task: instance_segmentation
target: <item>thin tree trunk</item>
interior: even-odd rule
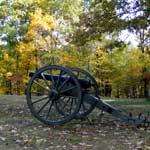
[[[147,98],[147,92],[148,94],[147,85],[147,79],[144,79],[144,97]]]
[[[19,56],[17,52],[16,60],[17,58],[16,63],[17,63],[16,66],[16,78],[17,76],[16,80],[18,78],[19,72]],[[20,81],[17,80],[16,82],[16,94],[19,95],[20,95]]]
[[[149,79],[147,86],[147,100],[150,101],[150,81]]]

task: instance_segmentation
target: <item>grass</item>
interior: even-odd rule
[[[7,150],[22,150],[26,149],[31,150],[64,150],[68,149],[69,150],[125,150],[150,150],[150,129],[139,128],[126,126],[119,122],[114,118],[110,115],[106,114],[100,119],[100,112],[97,108],[88,116],[89,120],[79,121],[81,120],[73,120],[63,126],[55,127],[49,127],[43,124],[38,121],[31,115],[29,110],[26,104],[26,100],[24,96],[1,96],[0,99],[0,149]],[[113,105],[119,109],[123,109],[127,112],[131,111],[136,114],[142,111],[143,112],[149,115],[150,109],[150,102],[142,99],[136,99],[132,100],[118,100],[106,101],[112,105]]]
[[[109,102],[108,100],[108,104],[109,103],[117,108],[122,110],[126,112],[130,112],[134,111],[132,112],[137,114],[141,113],[144,114],[150,118],[150,101],[148,101],[144,99],[119,99],[117,100],[111,101]]]

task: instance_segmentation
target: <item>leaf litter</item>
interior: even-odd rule
[[[94,121],[91,123],[87,120],[84,121],[74,120],[69,123],[59,127],[49,127],[39,122],[31,115],[29,110],[26,104],[25,98],[24,96],[20,102],[17,96],[18,102],[12,99],[11,101],[5,97],[5,101],[2,99],[0,99],[0,149],[5,149],[9,150],[18,149],[22,150],[26,149],[31,150],[42,150],[40,149],[49,150],[53,149],[60,150],[66,149],[71,150],[97,150],[101,149],[110,150],[150,150],[150,129],[130,127],[123,125],[110,116],[106,114],[100,119],[96,118],[96,114],[88,116]]]

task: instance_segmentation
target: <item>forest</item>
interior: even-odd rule
[[[79,67],[88,71],[95,77],[97,82],[98,82],[100,95],[106,97],[129,98],[145,98],[150,99],[150,0],[0,0],[0,95],[8,94],[21,95],[25,94],[25,90],[29,79],[28,73],[32,70],[36,70],[43,66],[55,64],[70,67]],[[129,35],[134,35],[135,39],[128,40]],[[123,32],[127,32],[126,36],[123,36]],[[135,42],[139,44],[136,45],[132,44]]]

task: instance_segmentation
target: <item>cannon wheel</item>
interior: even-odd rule
[[[38,70],[31,78],[28,84],[27,89],[26,98],[27,96],[27,103],[32,114],[40,121],[48,125],[54,126],[59,125],[61,125],[69,121],[75,117],[79,110],[80,109],[82,94],[80,85],[76,77],[72,72],[70,69],[63,67],[54,65],[50,65],[50,66],[43,67]],[[50,79],[49,80],[45,78],[46,73],[50,75]],[[66,80],[61,81],[61,76],[66,76],[68,77],[64,79]],[[54,79],[54,75],[55,77],[57,74],[57,79]],[[64,113],[61,113],[57,110],[62,110],[60,111]]]
[[[98,88],[99,89],[96,81],[92,75],[88,72],[82,69],[78,68],[71,68],[72,72],[76,75],[77,78],[82,78],[86,79],[90,81],[91,85],[88,89],[82,89],[83,90],[87,90],[88,93],[95,96],[95,97],[99,97],[99,92]],[[90,104],[85,101],[83,101],[82,100],[80,109],[76,116],[76,118],[82,118],[86,116],[90,113],[91,113],[93,109],[94,109],[96,104],[95,104],[94,100],[92,104],[91,102]],[[80,87],[82,88],[82,86]]]

